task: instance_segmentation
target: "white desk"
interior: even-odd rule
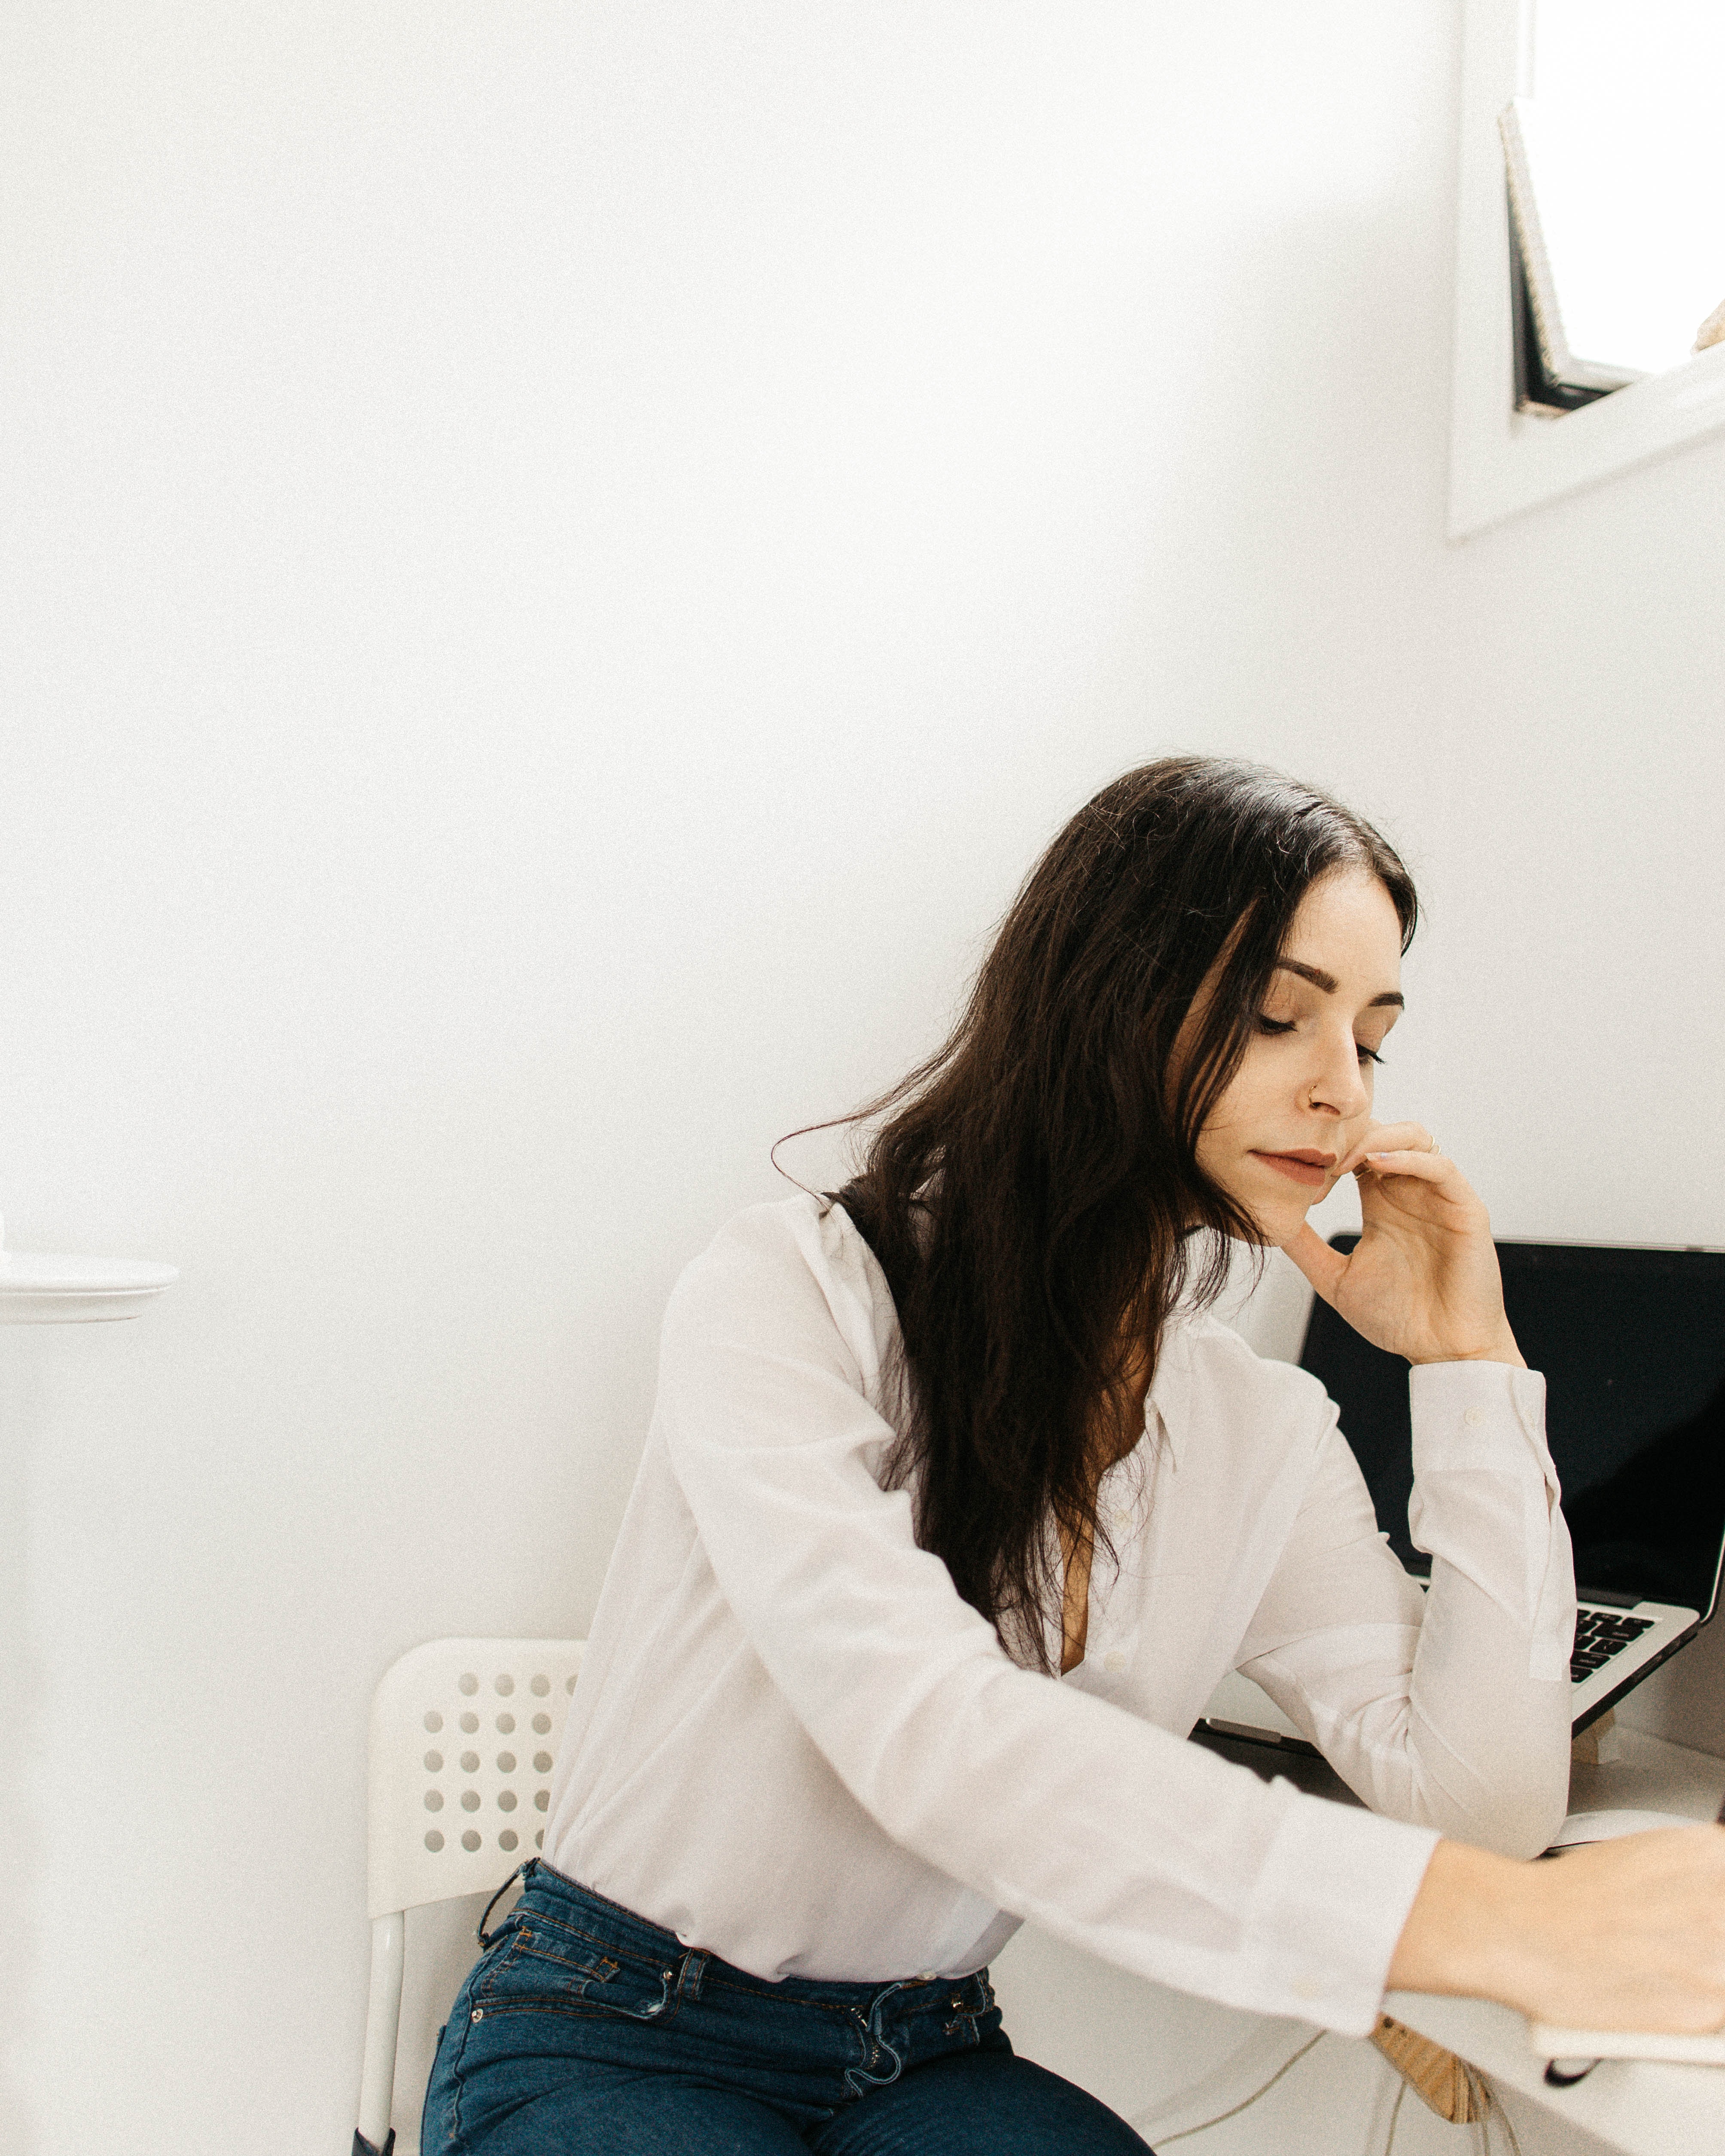
[[[1399,1992],[1385,2000],[1388,2013],[1456,2053],[1497,2081],[1629,2156],[1725,2156],[1725,2067],[1686,2066],[1628,2061],[1604,2061],[1582,2082],[1567,2091],[1545,2085],[1543,2062],[1530,2051],[1522,2016],[1489,2002]],[[1621,1726],[1612,1732],[1617,1756],[1598,1766],[1577,1765],[1572,1773],[1571,1810],[1649,1810],[1708,1820],[1716,1817],[1725,1788],[1725,1761]],[[1337,1794],[1340,1788],[1324,1763],[1291,1754],[1273,1763],[1288,1779],[1322,1794]],[[1248,1758],[1256,1747],[1215,1747],[1263,1770],[1265,1754]]]

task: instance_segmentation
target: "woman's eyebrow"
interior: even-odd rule
[[[1286,957],[1278,957],[1274,968],[1291,972],[1311,983],[1325,993],[1334,993],[1338,987],[1337,978],[1322,969]],[[1384,1006],[1405,1008],[1405,999],[1399,992],[1388,991],[1371,998],[1365,1009]]]

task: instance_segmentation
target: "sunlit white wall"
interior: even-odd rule
[[[1335,785],[1404,842],[1430,901],[1384,1099],[1426,1116],[1516,1232],[1723,1242],[1717,999],[1722,449],[1709,444],[1452,550],[1442,542],[1455,28],[1450,10],[882,0],[866,7],[425,0],[23,0],[3,27],[8,552],[0,819],[0,1188],[13,1245],[167,1258],[184,1282],[138,1326],[1,1336],[0,1648],[16,1781],[4,1800],[9,2128],[28,2156],[199,2156],[347,2145],[362,2020],[364,1713],[375,1677],[409,1643],[442,1634],[583,1630],[644,1431],[660,1306],[675,1272],[732,1208],[775,1194],[771,1139],[852,1104],[932,1045],[1014,882],[1060,819],[1119,768],[1173,746],[1252,752]],[[838,1158],[819,1139],[785,1156],[810,1181]]]

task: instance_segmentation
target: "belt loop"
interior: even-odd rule
[[[536,1860],[530,1859],[511,1873],[492,1896],[487,1904],[476,1928],[475,1937],[481,1948],[488,1948],[493,1942],[493,1935],[488,1934],[485,1928],[493,1908],[517,1878],[523,1878],[532,1868]]]
[[[694,2003],[699,2002],[705,1970],[710,1957],[705,1950],[691,1949],[686,1951],[681,1962],[676,1990],[677,1998]]]

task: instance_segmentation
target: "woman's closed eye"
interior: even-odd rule
[[[1296,1029],[1296,1021],[1276,1019],[1260,1013],[1257,1022],[1260,1031],[1266,1034],[1281,1035],[1291,1033]],[[1363,1042],[1356,1041],[1355,1045],[1360,1061],[1381,1065],[1385,1060],[1379,1052]]]

